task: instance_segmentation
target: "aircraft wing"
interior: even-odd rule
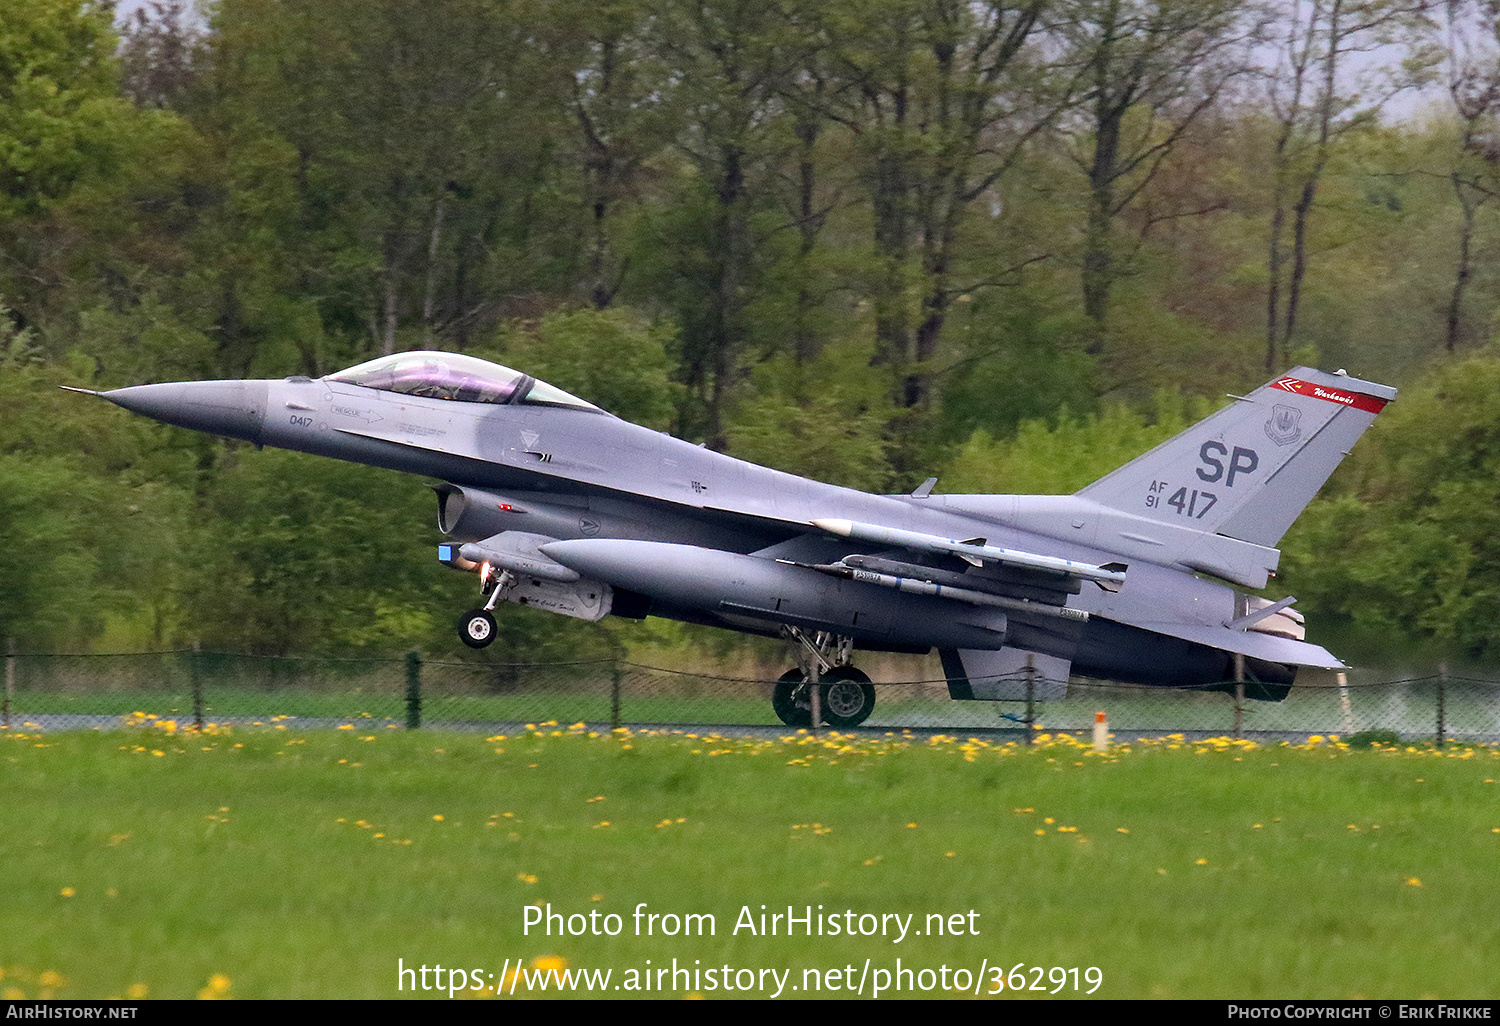
[[[1156,620],[1111,610],[1107,615],[1108,619],[1156,633],[1189,641],[1268,662],[1337,670],[1346,668],[1346,664],[1318,645],[1251,630],[1235,629],[1222,625]]]
[[[835,519],[812,520],[823,534],[806,534],[759,551],[755,555],[860,583],[915,595],[929,596],[1031,617],[1031,622],[1087,622],[1090,613],[1067,604],[1069,596],[1078,594],[1084,581],[1091,581],[1111,591],[1124,581],[1125,564],[1099,565],[987,544],[981,537],[965,541],[869,523]],[[838,542],[843,539],[866,545],[854,551]],[[880,546],[877,552],[869,552],[867,546]]]

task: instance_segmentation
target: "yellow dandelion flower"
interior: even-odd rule
[[[149,986],[144,983],[133,983],[126,989],[125,996],[128,999],[144,999],[149,993]]]
[[[531,962],[533,968],[544,971],[549,970],[560,972],[568,967],[568,961],[560,955],[539,956]]]
[[[1418,887],[1422,887],[1423,885],[1419,878],[1412,877],[1406,879],[1405,884],[1407,886]]]
[[[210,1000],[230,998],[231,980],[227,975],[220,973],[212,976],[205,987],[200,990],[197,995],[199,1000]]]
[[[69,898],[74,897],[76,893],[75,888],[70,886],[62,887],[59,893],[62,897]]]

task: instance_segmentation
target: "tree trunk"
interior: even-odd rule
[[[1459,261],[1449,304],[1446,326],[1445,347],[1450,354],[1456,350],[1460,335],[1462,306],[1465,293],[1472,274],[1471,249],[1476,216],[1477,203],[1465,195],[1460,175],[1456,170],[1451,175],[1454,189],[1461,206],[1463,214],[1460,231]]]
[[[816,168],[814,156],[821,123],[815,113],[807,112],[798,122],[796,132],[800,146],[798,177],[797,225],[799,234],[798,265],[800,270],[794,317],[793,358],[798,365],[811,364],[821,355],[822,344],[818,333],[810,323],[819,298],[813,287],[809,264],[822,224],[822,218],[816,207]]]
[[[1107,326],[1109,301],[1113,274],[1113,256],[1112,252],[1114,188],[1122,111],[1101,109],[1098,117],[1094,158],[1090,168],[1090,199],[1082,273],[1085,312],[1094,322],[1096,331],[1087,351],[1096,357],[1102,349],[1104,331]]]

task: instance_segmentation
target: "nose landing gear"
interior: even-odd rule
[[[464,644],[472,648],[481,649],[492,643],[497,633],[497,624],[492,612],[500,598],[503,591],[515,578],[509,570],[502,570],[498,575],[491,577],[487,563],[480,573],[481,591],[490,597],[483,607],[466,612],[458,621],[459,635]]]

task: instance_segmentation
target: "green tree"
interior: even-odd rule
[[[1424,0],[1318,0],[1292,9],[1276,28],[1282,35],[1276,72],[1269,80],[1269,108],[1276,125],[1271,213],[1267,244],[1267,269],[1265,370],[1272,374],[1283,368],[1296,333],[1309,256],[1308,233],[1324,174],[1341,143],[1375,122],[1385,101],[1425,76],[1438,55],[1431,47],[1423,47],[1430,29]],[[1400,69],[1379,68],[1373,86],[1351,82],[1349,66],[1357,55],[1395,44],[1403,44],[1412,55]],[[1285,250],[1288,215],[1292,218],[1290,254]],[[1366,68],[1357,74],[1369,79],[1373,73]]]
[[[8,318],[0,311],[0,544],[0,579],[6,582],[0,602],[0,631],[28,644],[83,649],[103,634],[124,645],[160,644],[171,639],[180,607],[180,582],[189,559],[184,551],[192,533],[191,459],[188,451],[161,446],[158,428],[94,398],[60,390],[59,384],[86,384],[87,360],[74,369],[43,361],[32,332],[12,332]]]
[[[751,380],[757,391],[743,401],[728,430],[729,453],[743,459],[824,482],[878,492],[888,486],[892,475],[885,448],[884,428],[893,414],[883,383],[860,366],[866,359],[864,346],[847,343],[827,346],[815,362],[799,361],[791,354],[760,366]],[[810,395],[800,391],[796,383],[811,377],[829,384]]]
[[[213,526],[200,536],[195,554],[199,570],[187,590],[183,629],[210,647],[278,654],[366,647],[388,652],[433,642],[450,617],[444,609],[462,610],[449,596],[457,582],[436,564],[423,529],[430,522],[432,497],[417,479],[407,479],[405,488],[392,488],[389,472],[278,450],[255,452],[241,447],[227,460],[209,487],[203,507]]]
[[[1098,414],[1075,419],[1064,412],[1054,424],[1044,420],[1023,421],[1014,438],[997,439],[981,429],[973,434],[940,480],[945,491],[997,494],[1071,494],[1176,434],[1213,411],[1206,403],[1166,390],[1157,393],[1154,416],[1141,416],[1122,404],[1108,404]]]
[[[632,422],[665,431],[672,425],[681,386],[674,382],[668,349],[676,333],[671,323],[650,323],[631,311],[618,307],[607,310],[556,310],[533,322],[517,322],[505,327],[499,335],[500,358],[520,370],[540,378]]]
[[[1111,288],[1121,272],[1115,223],[1150,184],[1186,134],[1213,105],[1231,80],[1248,70],[1248,17],[1241,6],[1228,0],[1198,0],[1186,3],[1152,0],[1086,0],[1069,6],[1061,30],[1067,38],[1073,60],[1084,69],[1084,103],[1059,123],[1074,160],[1088,179],[1088,200],[1082,263],[1083,309],[1098,328],[1091,353],[1101,352],[1107,330]]]
[[[85,0],[13,0],[0,23],[0,223],[14,217],[35,214],[64,197],[85,178],[107,171],[121,114],[129,105],[117,94],[113,53],[116,40],[111,27],[112,5]]]
[[[181,122],[163,111],[139,111],[117,91],[116,39],[110,24],[112,5],[81,0],[16,0],[0,17],[0,294],[22,323],[38,328],[37,343],[52,356],[61,358],[76,330],[79,310],[110,295],[128,292],[144,261],[130,250],[160,193],[155,182],[170,174],[184,140]]]
[[[934,0],[874,0],[828,13],[829,33],[836,40],[849,109],[838,113],[858,134],[873,218],[875,255],[884,268],[875,287],[877,363],[893,369],[899,381],[895,398],[905,408],[928,402],[933,360],[953,299],[982,283],[954,281],[963,217],[969,206],[990,190],[1019,158],[1022,146],[1053,118],[1067,97],[1047,75],[1038,49],[1028,46],[1045,5],[1041,2],[968,4]]]
[[[681,375],[693,401],[690,417],[679,429],[687,437],[702,437],[711,448],[724,449],[726,418],[753,345],[770,334],[756,313],[767,287],[766,266],[776,258],[766,220],[773,196],[769,178],[791,136],[783,112],[783,95],[792,80],[796,51],[782,5],[776,0],[753,0],[749,2],[665,0],[657,18],[656,46],[682,77],[671,99],[678,123],[677,149],[688,162],[671,202],[681,207],[661,221],[674,254],[658,266],[685,287],[671,287],[675,317],[680,326]]]

